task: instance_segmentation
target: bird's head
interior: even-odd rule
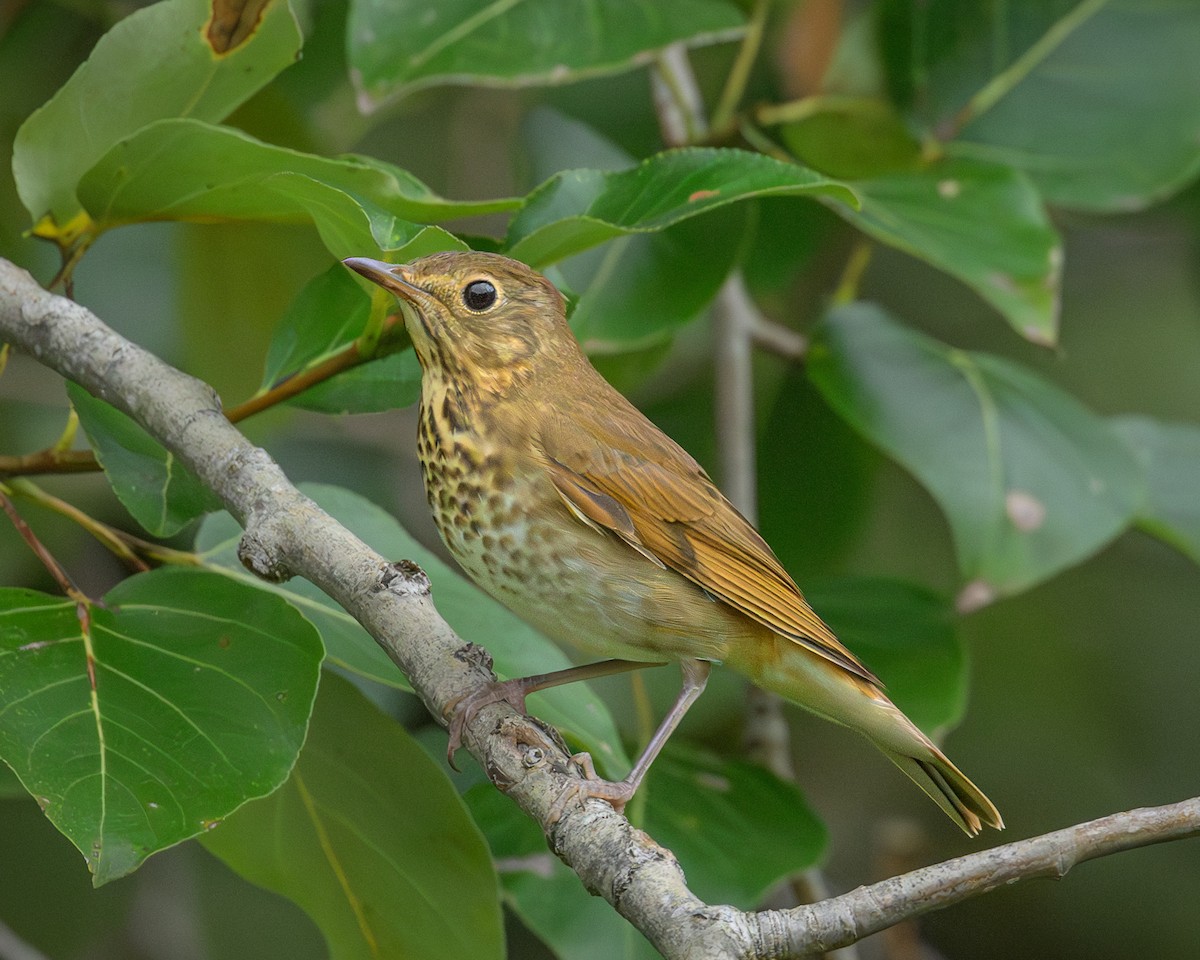
[[[538,364],[550,363],[563,351],[578,353],[576,342],[566,324],[563,297],[548,280],[524,264],[496,254],[476,252],[447,252],[424,257],[401,266],[364,258],[346,258],[345,265],[397,296],[404,320],[422,366],[455,377],[501,377],[505,382]]]

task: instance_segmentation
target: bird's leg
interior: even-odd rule
[[[570,783],[554,802],[550,814],[550,822],[560,819],[567,805],[578,800],[594,797],[608,801],[618,812],[622,812],[640,785],[652,763],[687,712],[704,690],[711,671],[711,664],[707,661],[695,659],[681,660],[682,685],[677,699],[663,719],[625,779],[616,782],[606,781],[597,777],[590,755],[583,753],[571,758],[579,764],[587,779]]]
[[[584,680],[651,667],[665,665],[661,662],[652,662],[611,659],[537,675],[493,682],[452,702],[447,709],[449,717],[449,740],[446,759],[454,767],[454,755],[461,745],[465,726],[484,706],[504,702],[522,715],[526,715],[525,699],[528,694],[545,689]]]

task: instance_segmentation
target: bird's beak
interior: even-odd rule
[[[342,260],[343,264],[377,285],[410,302],[417,298],[413,294],[423,292],[410,281],[403,266],[367,258],[353,257]]]
[[[366,258],[351,257],[343,260],[343,264],[395,296],[406,328],[415,344],[423,336],[433,340],[433,332],[426,314],[431,312],[436,313],[436,298],[412,281],[404,266]]]

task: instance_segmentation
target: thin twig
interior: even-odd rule
[[[802,334],[782,325],[769,320],[756,312],[752,323],[750,332],[756,345],[787,359],[795,361],[803,360],[807,354],[809,343],[808,338]]]
[[[898,923],[1019,881],[1039,877],[1063,878],[1075,864],[1131,849],[1200,835],[1200,797],[1165,806],[1136,809],[1087,822],[1044,835],[1010,843],[926,867],[852,891],[826,901],[785,911],[790,934],[781,956],[800,955],[816,941],[823,950],[851,943]]]
[[[58,451],[52,447],[34,453],[21,455],[0,455],[0,476],[24,476],[54,473],[59,474],[99,471],[101,467],[91,449]]]
[[[87,602],[87,598],[76,586],[65,569],[41,542],[0,486],[0,507],[6,514],[20,536],[67,596],[78,602]]]
[[[149,566],[134,552],[125,536],[120,532],[90,516],[71,504],[42,490],[27,479],[17,478],[9,484],[10,492],[55,512],[73,521],[134,570],[141,572],[149,570]],[[0,483],[0,490],[4,490],[4,484]]]
[[[294,397],[337,374],[361,364],[364,360],[355,341],[318,364],[288,377],[237,405],[226,410],[226,415],[231,423],[235,423]]]
[[[1108,0],[1082,0],[1045,32],[1017,58],[975,93],[964,107],[938,129],[937,136],[942,141],[954,139],[966,125],[992,108],[1028,76],[1034,69],[1042,64],[1078,29],[1107,5]]]
[[[719,136],[734,125],[734,115],[743,96],[762,43],[765,25],[771,0],[755,0],[744,36],[728,75],[722,93],[712,117],[710,133]]]
[[[658,56],[651,74],[653,99],[664,145],[668,147],[678,147],[701,140],[708,129],[703,102],[688,60],[686,46],[680,42],[663,49]]]
[[[714,308],[716,429],[720,475],[725,493],[737,508],[754,524],[757,514],[756,432],[752,362],[752,333],[758,311],[752,301],[739,271],[730,276],[720,290]]]
[[[871,260],[873,247],[869,240],[862,238],[855,244],[848,258],[837,286],[831,299],[834,305],[844,305],[858,299],[861,280]]]

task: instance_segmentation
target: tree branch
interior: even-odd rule
[[[1039,877],[1062,878],[1076,864],[1130,849],[1200,835],[1200,797],[1164,806],[1135,809],[954,859],[854,890],[829,900],[784,911],[781,919],[765,922],[769,930],[777,923],[789,932],[775,947],[779,953],[764,950],[762,956],[793,956],[852,943],[895,924],[1021,880]]]
[[[436,612],[424,574],[410,561],[390,562],[370,549],[296,490],[266,452],[251,445],[222,414],[214,391],[114,333],[82,306],[42,290],[26,272],[0,258],[0,337],[129,414],[213,489],[246,529],[238,552],[244,564],[262,578],[276,582],[297,574],[315,583],[360,621],[403,671],[434,716],[444,718],[448,703],[493,678],[485,652],[459,638]],[[1026,877],[1064,874],[1074,863],[1137,846],[1200,834],[1200,798],[1161,808],[1132,811],[936,865],[828,900],[790,910],[754,913],[705,904],[689,891],[674,856],[600,800],[590,800],[551,823],[551,807],[570,779],[579,777],[568,758],[538,724],[501,704],[486,707],[466,726],[466,745],[495,782],[542,826],[555,853],[574,869],[589,890],[605,898],[670,960],[796,958],[849,943],[889,925]]]

